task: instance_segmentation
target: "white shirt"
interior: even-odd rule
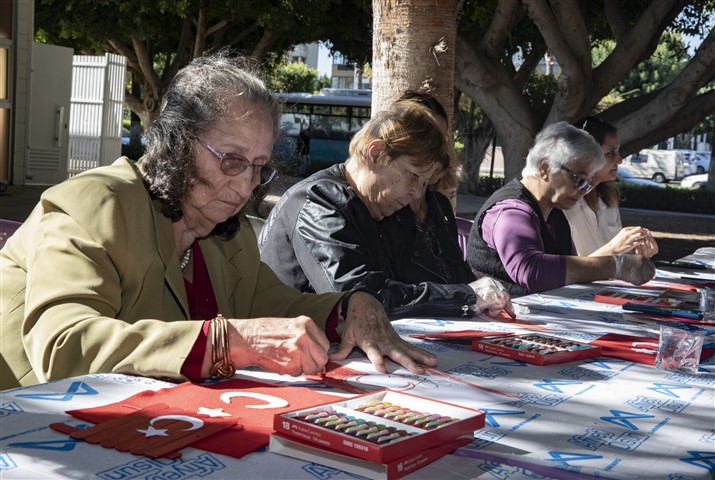
[[[599,196],[596,213],[591,209],[583,198],[577,202],[573,208],[564,211],[570,226],[573,241],[579,256],[587,256],[610,241],[622,228],[619,207],[607,207]]]

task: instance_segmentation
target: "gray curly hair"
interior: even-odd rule
[[[160,202],[162,213],[174,222],[183,217],[183,206],[192,186],[205,181],[198,175],[194,162],[193,147],[202,134],[222,120],[233,100],[239,98],[245,101],[247,108],[254,108],[264,113],[272,121],[274,143],[279,133],[281,107],[247,59],[233,55],[227,50],[197,58],[179,71],[164,94],[159,113],[146,133],[146,152],[140,163],[144,181],[152,197]],[[233,237],[239,228],[238,214],[215,227],[214,233],[226,238]],[[252,201],[243,209],[252,208],[265,196],[268,187],[257,187],[252,196]]]

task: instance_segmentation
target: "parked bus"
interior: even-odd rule
[[[275,93],[276,98],[283,103],[283,111],[281,121],[281,134],[274,150],[275,161],[288,173],[297,174],[306,174],[300,163],[303,157],[309,155],[312,171],[345,161],[348,157],[348,147],[351,138],[371,116],[371,92],[367,90],[353,90],[323,89],[319,95],[304,93]]]

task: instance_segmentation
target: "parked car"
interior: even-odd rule
[[[661,183],[681,178],[685,175],[684,168],[684,155],[680,152],[671,150],[644,149],[636,153],[629,156],[624,159],[623,164],[627,167],[634,177],[651,179],[656,182]]]
[[[709,174],[705,173],[700,174],[690,175],[682,179],[681,183],[681,187],[686,188],[705,188],[708,180],[708,175]]]
[[[703,151],[695,152],[695,155],[691,159],[689,167],[687,174],[691,175],[694,174],[703,174],[708,172],[711,158],[711,152]]]
[[[662,183],[658,183],[651,180],[640,178],[635,177],[633,173],[623,166],[619,166],[617,173],[617,180],[622,183],[635,185],[642,186],[652,186],[660,188],[666,188],[666,185]]]

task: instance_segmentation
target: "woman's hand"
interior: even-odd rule
[[[643,235],[642,243],[634,248],[634,253],[642,255],[651,258],[657,254],[659,250],[657,243],[652,234],[648,229],[642,227]]]
[[[348,357],[354,348],[360,348],[368,357],[377,371],[387,373],[383,356],[387,356],[413,373],[420,374],[425,372],[423,366],[433,367],[437,364],[436,357],[431,353],[413,346],[401,338],[393,328],[380,302],[371,295],[364,292],[355,292],[349,299],[347,317],[340,332],[342,339],[339,349],[330,356],[330,360],[342,360]]]
[[[328,351],[330,343],[323,331],[307,315],[294,318],[260,318],[243,320],[233,319],[228,320],[231,358],[237,367],[253,365],[281,374],[296,376],[303,374],[313,374],[323,371],[328,360]]]
[[[615,237],[608,242],[608,246],[612,254],[626,253],[631,252],[641,254],[650,257],[657,252],[657,245],[654,240],[650,231],[642,227],[634,226],[621,229]],[[649,255],[642,252],[651,252],[655,248],[655,252]]]
[[[655,276],[656,270],[652,261],[645,256],[633,254],[619,254],[613,256],[615,264],[615,272],[612,278],[622,280],[637,285],[641,285],[651,280]]]
[[[502,310],[506,310],[513,319],[515,317],[513,307],[510,300],[510,295],[502,284],[490,277],[484,277],[468,284],[473,289],[476,296],[476,303],[473,307],[477,313],[487,310],[490,316],[496,316],[500,314]]]

